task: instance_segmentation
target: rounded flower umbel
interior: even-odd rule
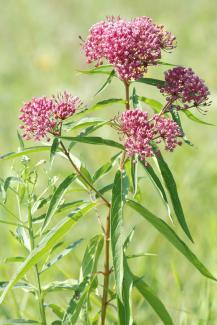
[[[148,119],[148,113],[137,109],[134,110],[129,110],[124,112],[121,116],[116,119],[118,131],[122,133],[125,142],[124,143],[127,154],[131,157],[137,154],[139,155],[141,159],[145,159],[154,155],[153,146],[162,142],[164,142],[166,150],[171,151],[175,149],[177,145],[181,145],[182,143],[180,139],[183,135],[177,123],[170,119],[165,118],[160,116],[156,114],[150,119]]]
[[[24,133],[23,135],[26,140],[32,139],[38,141],[44,139],[49,140],[50,134],[57,135],[61,135],[61,129],[63,121],[68,118],[75,114],[76,110],[80,107],[81,101],[78,97],[74,96],[67,92],[64,92],[50,98],[44,97],[32,98],[29,102],[25,103],[21,110],[21,114],[19,118],[23,123],[20,127],[23,129]]]
[[[118,74],[121,79],[127,82],[141,78],[147,70],[148,65],[155,65],[160,58],[162,50],[172,50],[175,46],[175,37],[165,30],[163,26],[157,25],[148,17],[139,17],[129,21],[120,18],[110,17],[106,21],[102,21],[92,26],[89,32],[89,35],[84,45],[84,50],[89,63],[96,61],[97,65],[101,65],[104,59],[113,65]]]
[[[197,107],[200,111],[202,106],[203,107],[210,105],[210,102],[208,102],[209,91],[203,80],[198,77],[192,70],[191,68],[186,68],[179,66],[181,67],[176,67],[165,72],[165,85],[160,87],[160,91],[167,96],[167,102],[171,103],[171,104],[177,101],[181,104],[176,107],[179,109],[187,109],[193,107]]]

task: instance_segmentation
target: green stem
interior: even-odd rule
[[[40,277],[37,264],[35,266],[36,279],[38,287],[38,297],[40,313],[41,317],[41,321],[42,325],[47,325],[46,318],[45,310],[44,305],[44,301],[42,292],[41,288]],[[31,251],[34,249],[35,245],[34,240],[34,236],[32,220],[31,205],[31,197],[30,197],[28,185],[27,184],[28,200],[28,215],[29,233],[30,243],[31,247]]]
[[[130,98],[129,91],[130,85],[126,80],[124,83],[125,87],[125,91],[126,105],[126,110],[129,110],[130,108]]]

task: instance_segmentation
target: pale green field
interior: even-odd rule
[[[206,82],[211,91],[213,103],[207,117],[197,115],[204,120],[217,124],[216,104],[217,100],[217,25],[216,0],[135,0],[85,1],[71,0],[54,0],[50,1],[34,0],[0,0],[0,145],[0,154],[17,149],[16,130],[18,126],[19,108],[23,102],[33,96],[50,95],[59,90],[66,89],[79,96],[89,105],[106,98],[123,97],[124,91],[120,83],[115,82],[100,96],[93,98],[93,94],[101,85],[105,77],[80,75],[74,70],[86,68],[85,59],[80,50],[78,35],[86,37],[88,29],[92,24],[108,15],[120,15],[128,18],[141,15],[151,16],[154,20],[165,25],[177,36],[178,46],[171,55],[166,54],[163,60],[192,67]],[[144,252],[157,253],[156,257],[147,257],[135,259],[132,264],[135,274],[144,275],[146,280],[165,303],[176,324],[194,325],[217,324],[217,284],[212,281],[207,281],[150,226],[137,215],[132,214],[132,210],[125,219],[126,229],[136,223],[136,233],[131,251],[135,253]],[[195,241],[195,245],[189,244],[209,269],[217,276],[217,128],[193,123],[188,120],[183,120],[186,132],[195,145],[193,148],[185,145],[173,153],[166,155],[177,182],[187,219]],[[21,316],[28,318],[37,318],[37,312],[32,297],[27,303],[27,308],[22,294],[16,289],[15,294],[16,304],[10,294],[4,304],[0,306],[0,321],[9,318],[18,318],[21,310]],[[58,269],[42,277],[45,284],[48,279],[63,279],[64,274],[73,278],[77,276],[79,263],[85,244],[58,264]],[[92,172],[104,161],[114,154],[110,149],[100,147],[95,149],[86,145],[76,145],[73,151],[78,157],[87,159],[89,168]],[[151,309],[140,296],[134,293],[135,322],[139,325],[156,325],[161,323]],[[149,180],[145,178],[141,184],[144,205],[161,217],[166,218],[166,212],[157,194],[150,185]],[[0,251],[1,258],[20,254],[15,241],[8,231],[8,227],[0,225]],[[96,226],[90,218],[85,218],[73,233],[67,236],[67,243],[83,236],[87,241],[95,232]],[[16,267],[12,263],[6,266],[0,265],[0,281],[9,279]],[[161,98],[157,90],[141,84],[138,88],[139,94],[149,97]],[[67,174],[68,166],[57,160],[52,173],[57,175]],[[59,293],[59,301],[56,295],[49,295],[50,302],[54,300],[65,306],[71,294]],[[101,116],[111,116],[122,108],[114,105],[100,112]],[[10,174],[10,164],[1,162],[0,166],[1,174],[4,178]],[[150,70],[149,76],[161,77],[164,69],[160,68],[157,73],[155,68]],[[111,129],[106,129],[100,133],[107,137],[113,137]],[[174,273],[178,274],[182,285],[178,284]],[[40,160],[42,156],[34,156],[34,160]],[[184,237],[177,227],[177,232]]]

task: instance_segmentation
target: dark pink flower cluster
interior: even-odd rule
[[[54,95],[51,99],[46,97],[34,98],[30,101],[24,104],[24,105],[21,109],[21,114],[19,118],[23,123],[21,127],[24,131],[23,137],[28,140],[33,139],[38,141],[44,138],[49,139],[49,134],[56,134],[56,135],[60,132],[62,121],[68,118],[74,114],[77,109],[81,104],[80,99],[71,95],[70,93],[65,92],[56,96],[55,98]]]
[[[89,63],[97,60],[97,65],[101,65],[105,59],[114,66],[120,78],[125,81],[136,80],[142,77],[147,70],[147,66],[156,64],[161,57],[161,51],[173,49],[175,46],[175,37],[165,30],[163,26],[157,25],[148,17],[139,17],[129,21],[119,18],[109,17],[106,21],[102,21],[92,26],[89,32],[89,35],[84,45],[84,49]]]
[[[165,142],[165,149],[169,151],[173,151],[177,145],[182,144],[179,138],[183,135],[177,123],[171,120],[172,119],[167,119],[158,115],[154,115],[152,119],[148,120],[148,113],[137,109],[135,110],[129,110],[123,113],[118,120],[118,130],[124,135],[125,143],[124,145],[129,156],[133,156],[137,153],[143,160],[154,155],[152,144],[156,143]]]
[[[172,69],[165,72],[165,85],[160,87],[160,91],[167,96],[167,101],[172,102],[179,100],[183,104],[184,104],[183,108],[187,109],[191,107],[207,106],[209,104],[207,101],[210,93],[203,80],[202,80],[193,72],[191,68],[177,67]]]

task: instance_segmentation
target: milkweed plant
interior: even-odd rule
[[[193,107],[203,114],[207,113],[210,104],[209,91],[203,80],[190,68],[171,64],[161,61],[164,52],[172,52],[176,46],[176,38],[162,25],[155,24],[150,17],[140,17],[128,20],[117,17],[109,17],[92,26],[86,39],[80,38],[82,52],[91,68],[79,71],[90,76],[105,75],[107,79],[97,93],[101,93],[114,79],[119,80],[123,87],[125,99],[105,99],[90,107],[77,96],[67,91],[60,92],[50,97],[44,96],[27,101],[20,110],[19,151],[2,155],[0,160],[14,160],[12,174],[1,180],[1,208],[7,218],[2,218],[1,223],[9,224],[11,233],[21,247],[21,256],[3,258],[2,263],[17,262],[16,270],[11,276],[0,283],[1,293],[0,303],[3,304],[6,297],[11,291],[15,296],[20,289],[25,296],[31,295],[35,301],[38,319],[28,319],[28,298],[20,319],[15,319],[10,323],[71,324],[119,324],[124,325],[135,324],[134,319],[136,308],[131,301],[132,290],[137,290],[158,316],[162,323],[169,325],[175,324],[163,302],[146,282],[147,268],[142,277],[138,276],[129,260],[139,255],[129,256],[128,247],[134,239],[134,228],[127,234],[124,229],[125,212],[136,213],[153,227],[205,277],[216,280],[189,247],[188,241],[193,241],[177,190],[174,177],[164,157],[166,151],[172,153],[181,145],[193,145],[185,134],[181,121],[183,114],[195,122],[207,123],[192,114]],[[76,230],[76,226],[87,214],[97,226],[95,236],[90,239],[81,259],[79,278],[72,279],[65,276],[64,281],[54,280],[49,283],[44,283],[43,274],[49,269],[55,280],[55,268],[60,260],[71,253],[73,266],[73,251],[82,243],[82,238],[72,242],[67,247],[64,243],[64,236]],[[148,177],[159,193],[159,200],[163,200],[168,214],[168,221],[155,215],[146,208],[138,193],[138,171]],[[80,161],[76,155],[76,144],[92,146],[91,151],[97,153],[101,146],[107,146],[107,150],[112,147],[117,152],[91,175],[88,168],[88,161]],[[46,186],[39,185],[43,160],[39,159],[35,166],[30,163],[32,154],[48,153],[50,163]],[[138,95],[136,88],[138,83],[147,86],[144,93],[148,93],[148,86],[156,87],[163,104],[153,99]],[[87,115],[114,104],[118,105],[119,109],[113,117],[108,120]],[[62,179],[52,176],[52,164],[54,160],[61,159],[69,175]],[[162,80],[148,78],[146,74],[151,66],[166,68]],[[114,139],[97,136],[97,131],[109,126]],[[62,290],[68,291],[70,297],[64,306],[61,302]],[[182,240],[175,230],[180,226],[186,241]],[[116,176],[108,184],[105,176],[109,173]],[[11,210],[12,202],[16,202],[17,206],[16,212]],[[35,141],[36,146],[27,146],[29,140]],[[56,296],[53,302],[48,295],[52,292]],[[75,187],[81,191],[72,191]]]

